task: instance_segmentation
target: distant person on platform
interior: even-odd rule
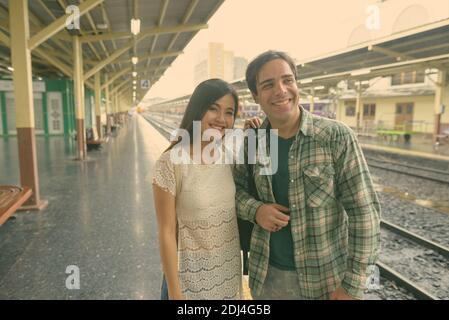
[[[374,266],[380,251],[380,208],[367,165],[354,132],[343,123],[313,115],[299,105],[296,68],[293,59],[283,52],[269,51],[260,55],[249,64],[246,73],[246,81],[254,99],[261,107],[267,117],[258,130],[277,129],[278,153],[278,169],[271,175],[261,175],[262,164],[257,161],[252,170],[259,200],[250,195],[248,188],[248,170],[246,165],[235,165],[234,178],[236,185],[236,206],[238,217],[254,222],[249,259],[249,285],[254,299],[330,299],[335,300],[362,299],[369,270]],[[271,133],[267,133],[267,144],[269,147]],[[245,159],[248,148],[245,142]]]

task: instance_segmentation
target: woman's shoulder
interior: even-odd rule
[[[157,162],[172,162],[170,158],[170,150],[167,150],[163,152],[156,161]]]
[[[171,165],[190,164],[191,160],[187,150],[179,145],[176,145],[171,148],[167,150],[162,153],[157,161],[162,162],[169,162],[170,164]]]

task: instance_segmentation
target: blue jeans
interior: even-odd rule
[[[165,276],[164,274],[163,276],[161,288],[161,300],[169,300],[168,288]]]

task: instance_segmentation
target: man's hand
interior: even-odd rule
[[[289,209],[281,205],[274,203],[271,204],[265,204],[258,208],[255,218],[258,225],[259,225],[266,230],[270,232],[275,232],[288,225],[290,217],[282,212],[288,213]]]
[[[251,128],[255,128],[253,129],[259,128],[261,124],[261,120],[257,117],[252,117],[254,118],[246,119],[244,125],[244,130]]]
[[[341,287],[338,287],[335,291],[331,293],[329,297],[331,301],[332,300],[357,300],[347,294],[345,290]]]

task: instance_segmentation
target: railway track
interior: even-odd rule
[[[449,172],[447,171],[440,170],[429,168],[388,160],[371,157],[366,157],[369,166],[371,167],[389,171],[398,173],[423,179],[441,183],[449,185]]]
[[[422,287],[395,270],[393,268],[382,262],[378,262],[377,265],[379,269],[381,276],[396,283],[411,293],[419,299],[426,300],[440,300],[436,296],[424,289]],[[447,259],[449,259],[449,248],[443,246],[420,236],[401,227],[389,222],[382,220],[381,223],[381,227],[388,230],[396,235],[407,239],[420,246],[433,251],[441,255]]]

